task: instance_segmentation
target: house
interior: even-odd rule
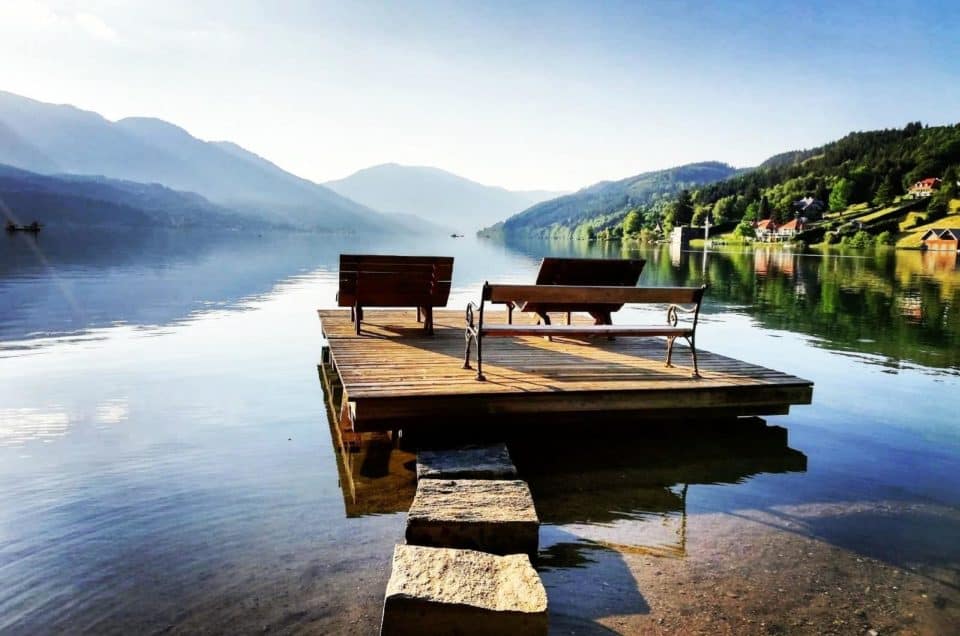
[[[791,206],[794,212],[806,217],[818,218],[827,208],[826,204],[822,201],[811,196],[807,196],[793,202]]]
[[[935,190],[939,189],[941,184],[941,179],[930,177],[921,180],[912,185],[907,193],[914,198],[921,198],[931,196]]]
[[[922,244],[922,248],[931,251],[951,251],[955,252],[960,250],[960,229],[943,229],[935,228],[927,231],[921,238]]]
[[[778,227],[776,231],[777,236],[782,239],[787,239],[792,238],[804,229],[805,218],[801,217],[798,217]]]
[[[753,225],[757,239],[763,241],[768,240],[775,235],[777,227],[775,221],[772,219],[765,219],[755,222]]]

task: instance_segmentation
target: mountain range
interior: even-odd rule
[[[232,143],[202,141],[183,129],[162,120],[149,118],[128,118],[112,122],[96,113],[65,105],[50,104],[0,91],[0,163],[37,173],[52,174],[96,175],[123,181],[162,184],[171,189],[194,193],[241,216],[274,224],[338,231],[377,230],[410,230],[410,219],[382,214],[342,196],[323,186],[290,174],[267,160]]]
[[[326,182],[324,185],[338,193],[371,208],[386,212],[410,213],[446,228],[472,231],[501,220],[539,202],[557,197],[565,193],[546,191],[511,191],[500,187],[484,185],[435,167],[409,166],[390,163],[366,168],[340,180]]]

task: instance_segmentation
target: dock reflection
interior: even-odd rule
[[[686,498],[690,485],[738,484],[760,473],[805,472],[807,456],[788,446],[787,430],[755,417],[715,421],[658,423],[592,419],[558,423],[548,431],[522,422],[501,421],[497,426],[476,427],[454,434],[431,427],[422,431],[406,430],[401,433],[355,433],[341,428],[342,416],[333,412],[337,388],[322,383],[326,392],[332,444],[336,452],[339,480],[347,517],[407,512],[416,489],[415,465],[417,447],[453,447],[470,443],[506,441],[522,477],[529,482],[540,519],[545,524],[560,526],[584,540],[623,550],[675,556],[684,555],[686,539]]]
[[[664,556],[683,556],[686,552],[687,493],[693,485],[739,484],[761,473],[806,472],[807,456],[788,446],[787,429],[768,425],[761,418],[742,418],[725,422],[682,422],[625,429],[590,426],[591,435],[565,442],[554,438],[550,443],[516,440],[509,446],[516,465],[531,487],[540,519],[545,524],[562,525],[565,531],[585,541],[623,551]]]

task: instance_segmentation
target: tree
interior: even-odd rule
[[[888,206],[893,203],[897,186],[892,174],[888,174],[877,190],[873,198],[874,205],[883,207]]]
[[[692,220],[694,209],[691,195],[689,190],[684,189],[680,193],[677,199],[672,206],[672,226],[688,225]]]
[[[693,226],[702,226],[706,223],[707,218],[711,216],[711,206],[697,203],[694,207],[694,213],[691,222]]]
[[[748,222],[752,224],[755,221],[759,220],[758,212],[759,208],[759,204],[755,201],[747,206],[743,216],[743,220]]]
[[[792,210],[788,207],[779,206],[771,211],[770,217],[778,224],[784,223],[791,219],[792,215]]]
[[[839,211],[848,207],[853,190],[854,184],[849,180],[845,178],[840,178],[834,185],[829,197],[829,206],[832,211]]]
[[[825,183],[821,180],[817,182],[817,185],[813,195],[814,198],[822,202],[826,203],[829,197],[830,192]]]
[[[638,210],[634,209],[629,212],[624,219],[623,224],[623,233],[626,235],[633,235],[637,233],[642,229],[643,223],[643,219]]]
[[[949,208],[949,198],[939,191],[936,195],[932,196],[928,205],[926,219],[928,222],[942,218],[947,215]]]
[[[746,238],[752,238],[757,235],[753,226],[753,221],[750,220],[745,216],[735,229],[735,233],[740,236]]]
[[[768,197],[764,195],[761,197],[757,213],[759,219],[765,219],[770,218],[770,206],[769,202]]]
[[[733,219],[735,210],[735,195],[731,195],[723,197],[716,201],[713,207],[712,217],[715,224],[720,224]]]
[[[960,181],[960,167],[954,165],[949,167],[944,171],[941,183],[941,192],[943,196],[949,199],[960,198],[960,184],[957,183]]]

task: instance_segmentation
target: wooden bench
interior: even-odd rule
[[[667,337],[666,367],[671,367],[674,340],[679,337],[685,338],[690,348],[693,362],[693,377],[700,378],[695,345],[695,334],[701,303],[706,287],[643,287],[491,284],[485,281],[479,306],[469,303],[466,310],[466,326],[465,333],[466,347],[463,368],[470,369],[471,344],[476,342],[477,380],[485,380],[482,370],[482,344],[484,338],[523,336],[558,336],[587,337],[606,336]],[[604,304],[621,306],[626,303],[637,304],[667,304],[666,324],[659,326],[612,325],[612,321],[591,325],[552,325],[547,323],[534,325],[484,324],[484,302],[501,303],[508,301],[519,301],[532,303],[559,304],[568,306]],[[688,324],[679,324],[679,313],[691,314],[693,320]],[[474,313],[479,313],[478,322],[474,321]]]
[[[364,307],[416,307],[418,323],[422,318],[426,334],[433,334],[433,308],[446,306],[450,291],[454,259],[450,257],[375,255],[352,255],[342,254],[340,258],[339,289],[337,296],[338,307],[351,307],[351,319],[355,323],[356,335],[360,334]]]
[[[536,281],[536,285],[605,286],[622,286],[635,287],[645,264],[644,259],[606,259],[545,257],[541,261]],[[567,324],[571,324],[571,312],[584,312],[593,316],[597,324],[610,324],[610,314],[619,310],[623,304],[579,304],[545,303],[515,299],[504,303],[508,310],[508,323],[512,324],[513,312],[515,308],[522,312],[536,313],[544,324],[550,324],[550,312],[566,314]]]

